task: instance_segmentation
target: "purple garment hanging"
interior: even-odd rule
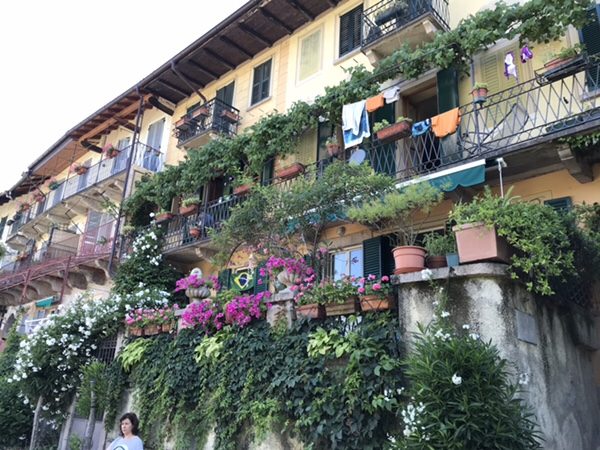
[[[520,54],[521,62],[524,64],[533,58],[533,54],[526,44],[525,46],[523,46],[520,52]]]
[[[507,52],[505,57],[504,64],[505,68],[504,73],[508,80],[511,76],[514,76],[518,81],[518,75],[517,68],[515,64],[514,56],[514,52],[510,51],[511,52]]]

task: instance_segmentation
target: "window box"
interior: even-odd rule
[[[189,234],[191,237],[196,239],[200,237],[201,235],[201,228],[196,226],[189,228]]]
[[[249,193],[253,186],[252,184],[246,184],[239,186],[235,187],[233,191],[234,195],[236,195],[240,196],[245,195]]]
[[[309,304],[298,306],[296,306],[296,313],[298,316],[307,317],[311,319],[324,319],[326,315],[324,306],[316,303],[311,303],[313,304]]]
[[[207,117],[211,114],[207,106],[201,106],[190,113],[191,118],[194,119],[200,117]]]
[[[380,130],[376,134],[378,139],[383,142],[390,142],[395,141],[408,136],[411,134],[412,121],[409,120],[406,120],[390,125]]]
[[[240,118],[238,114],[233,111],[225,109],[221,111],[220,116],[223,119],[231,123],[236,123],[238,122]]]
[[[305,168],[301,163],[295,163],[291,165],[277,171],[276,177],[282,180],[285,180],[293,178],[304,172]]]
[[[165,213],[161,213],[156,215],[155,220],[158,223],[164,222],[169,220],[173,218],[173,214],[169,212]]]
[[[359,310],[359,305],[358,298],[354,297],[343,303],[339,303],[327,304],[324,305],[327,317],[345,315],[349,315],[357,313]]]
[[[395,299],[392,295],[383,297],[379,295],[366,295],[360,297],[360,306],[362,312],[369,312],[390,310],[395,308]]]
[[[193,205],[185,206],[180,206],[179,209],[179,214],[183,216],[189,216],[196,213],[198,210],[198,204],[191,204]]]

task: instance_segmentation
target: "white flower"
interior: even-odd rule
[[[423,280],[428,281],[432,279],[433,277],[433,273],[430,269],[426,268],[421,271],[421,276]]]
[[[156,213],[153,212],[149,213],[149,217],[152,218],[156,217],[155,216],[155,214]]]
[[[445,318],[450,316],[450,313],[446,311],[442,311],[440,315],[441,315],[442,318]]]
[[[463,324],[462,327],[464,330],[468,330],[470,329],[470,325],[468,324]]]
[[[469,337],[474,340],[478,340],[480,337],[480,335],[476,333],[471,333],[470,332]]]
[[[456,385],[458,385],[462,384],[462,377],[459,376],[455,373],[452,377],[452,383]]]

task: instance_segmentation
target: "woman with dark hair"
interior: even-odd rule
[[[142,440],[138,436],[138,431],[139,421],[135,413],[127,412],[120,419],[120,434],[122,435],[112,442],[108,449],[109,450],[142,450],[144,449]]]

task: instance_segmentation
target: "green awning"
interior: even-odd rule
[[[460,166],[454,167],[410,180],[396,186],[400,188],[412,184],[424,181],[428,181],[434,186],[446,192],[451,192],[460,186],[464,187],[468,187],[480,184],[485,181],[485,159],[474,161]]]
[[[52,304],[56,302],[57,298],[55,296],[52,296],[36,301],[35,305],[39,308],[43,308],[50,307]]]

